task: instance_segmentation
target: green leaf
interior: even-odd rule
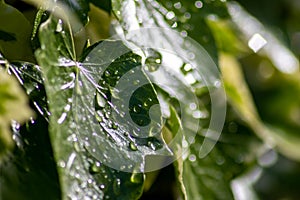
[[[185,199],[233,199],[233,188],[231,188],[231,183],[234,179],[243,174],[248,170],[251,169],[256,162],[256,158],[262,150],[262,145],[249,128],[242,125],[239,120],[228,106],[228,120],[225,124],[221,137],[212,150],[206,157],[202,158],[199,153],[202,147],[204,138],[201,132],[195,137],[195,142],[188,147],[187,151],[182,158],[178,159],[175,163],[177,172],[177,176],[181,191]],[[254,145],[257,148],[253,148]]]
[[[243,44],[241,40],[235,32],[233,28],[232,22],[231,24],[230,21],[229,21],[214,19],[208,19],[207,22],[210,28],[211,29],[217,44],[218,48],[218,50],[223,52],[232,54],[234,55],[238,55],[242,53],[245,53],[247,49],[245,45]]]
[[[1,30],[0,31],[0,40],[2,40],[6,42],[9,41],[15,41],[16,39],[16,38],[15,34],[6,32]]]
[[[285,155],[294,159],[300,159],[299,146],[300,141],[298,134],[294,134],[293,130],[286,129],[288,132],[283,132],[281,127],[277,125],[269,125],[264,123],[260,118],[258,114],[255,106],[252,99],[252,96],[246,84],[242,73],[239,64],[233,56],[227,55],[223,55],[220,61],[221,65],[222,73],[224,77],[225,86],[229,101],[236,111],[240,116],[253,130],[263,141],[271,146],[276,146],[280,152],[284,153]]]
[[[21,85],[22,85],[34,106],[39,113],[47,120],[48,120],[50,113],[48,107],[45,89],[44,86],[44,82],[41,74],[40,67],[36,65],[31,63],[21,62],[12,62],[9,67],[8,71],[15,76]]]
[[[81,22],[82,26],[86,25],[89,21],[89,19],[90,3],[91,3],[97,7],[102,9],[110,14],[111,10],[111,1],[109,0],[100,0],[102,1],[96,0],[63,0],[59,2],[53,2],[53,5],[63,6],[65,8],[63,9],[68,9],[67,13],[70,15],[67,17],[71,17],[70,13],[71,14],[77,17],[80,22]],[[73,25],[74,27],[72,27],[75,32],[79,31],[82,27],[75,27],[75,22]],[[59,13],[57,14],[61,15],[64,13]],[[68,19],[71,20],[71,21],[76,19]],[[52,6],[52,9],[54,9],[54,6]],[[57,11],[60,12],[62,11]]]
[[[232,21],[236,26],[244,38],[244,42],[248,44],[249,48],[251,48],[256,54],[256,52],[260,54],[268,57],[276,68],[283,73],[289,74],[296,73],[299,69],[299,61],[292,51],[288,49],[284,43],[278,39],[275,34],[268,30],[268,28],[263,25],[260,21],[250,14],[238,3],[234,1],[227,2],[228,11],[231,17]],[[253,46],[250,43],[251,39],[257,44]],[[258,46],[262,45],[260,48],[256,49],[256,47],[260,47]],[[245,26],[246,23],[249,26]],[[268,42],[265,45],[264,42]],[[283,60],[282,58],[286,58]]]
[[[0,1],[0,51],[2,52],[6,59],[13,60],[21,60],[32,61],[33,57],[32,52],[30,46],[30,41],[31,27],[29,21],[25,18],[23,14],[16,9],[11,6],[4,3],[4,1]]]
[[[88,21],[89,3],[89,1],[87,0],[63,0],[62,3],[66,5],[70,10],[71,13],[75,13],[76,15],[84,26]]]
[[[0,62],[1,66],[0,71],[0,113],[0,144],[1,142],[0,154],[1,158],[3,154],[12,149],[13,145],[13,141],[10,132],[10,126],[11,120],[15,120],[20,123],[24,123],[30,117],[35,115],[29,107],[27,97],[20,87],[16,79],[8,74],[4,69],[10,66],[10,63],[2,57],[0,53]]]
[[[41,25],[39,32],[41,47],[36,53],[37,60],[41,67],[45,80],[45,86],[51,114],[50,121],[50,137],[53,145],[54,155],[58,165],[58,170],[63,199],[76,197],[81,199],[87,197],[99,199],[107,198],[116,199],[137,199],[141,194],[143,183],[143,174],[121,172],[105,166],[105,162],[99,160],[92,156],[90,151],[87,151],[88,145],[82,141],[76,129],[82,125],[76,123],[76,113],[72,113],[74,110],[72,100],[75,85],[78,86],[80,78],[78,72],[83,69],[79,67],[81,64],[75,60],[74,48],[71,35],[67,23],[60,20],[51,15],[48,20]],[[60,32],[56,29],[59,24],[63,26]],[[96,150],[101,152],[101,146],[95,146]],[[87,132],[82,134],[93,134],[87,130]],[[93,88],[93,94],[97,89]],[[85,125],[89,125],[86,121]]]
[[[173,1],[175,2],[155,1],[150,2],[144,1],[138,1],[128,0],[124,1],[114,0],[112,2],[114,12],[126,34],[130,30],[135,30],[138,28],[147,28],[151,27],[166,28],[172,28],[181,33],[182,38],[189,36],[203,46],[216,63],[218,63],[218,53],[212,33],[206,22],[205,14],[204,14],[195,7],[194,3],[189,1],[181,2]],[[180,39],[178,38],[169,38],[169,35],[160,37],[159,39],[165,42],[169,41],[171,43]],[[224,3],[219,1],[208,1],[208,5],[216,3],[226,12],[226,8]],[[175,4],[180,6],[180,8],[176,8]],[[137,14],[133,15],[132,9]],[[151,38],[147,39],[151,41]],[[221,9],[219,9],[220,13]]]
[[[160,125],[161,117],[160,111],[152,109],[152,113],[153,119],[150,118],[150,108],[158,102],[154,88],[145,75],[142,70],[141,57],[133,53],[120,41],[111,42],[105,41],[101,43],[94,45],[82,64],[83,67],[78,76],[78,82],[81,86],[76,93],[76,99],[75,103],[77,111],[75,114],[77,122],[86,124],[86,127],[79,127],[80,138],[89,138],[90,144],[88,148],[95,157],[120,170],[145,172],[145,157],[148,155],[169,155],[168,149],[160,135],[155,132],[151,134],[151,130],[158,129]],[[97,106],[94,114],[90,109]],[[98,121],[92,122],[95,114]],[[95,147],[99,147],[99,151],[94,151]],[[96,96],[94,94],[98,87]],[[93,104],[96,98],[96,105]],[[102,128],[99,130],[99,123]],[[92,135],[88,133],[95,133]],[[111,158],[106,157],[111,156]]]
[[[1,179],[0,198],[5,199],[39,200],[46,197],[49,199],[60,199],[61,194],[56,167],[53,157],[48,130],[48,124],[44,117],[38,114],[36,117],[29,122],[21,126],[20,124],[14,121],[11,126],[13,133],[14,140],[16,144],[14,150],[4,160],[0,162]],[[37,114],[39,112],[35,110]]]
[[[213,1],[214,0],[200,1],[180,1],[172,0],[170,1],[158,0],[162,5],[158,8],[166,21],[168,21],[169,25],[182,33],[183,36],[188,36],[192,38],[202,45],[214,60],[218,64],[218,52],[212,32],[211,28],[208,23],[210,19],[217,20],[220,18],[228,18],[228,14],[225,2],[219,0]],[[162,10],[165,8],[168,12]],[[175,15],[171,18],[173,12]]]
[[[112,9],[111,0],[88,0],[97,7],[101,8],[102,9],[108,13],[110,14]]]

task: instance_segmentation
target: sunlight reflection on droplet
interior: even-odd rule
[[[248,42],[248,46],[256,53],[257,52],[267,44],[267,42],[264,37],[263,37],[259,34],[257,33],[255,34],[250,38]]]

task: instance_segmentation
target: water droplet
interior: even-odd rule
[[[144,65],[145,70],[150,71],[148,72],[153,72],[157,70],[160,66],[162,62],[162,55],[158,52],[155,50],[151,48],[150,48],[146,50],[146,55],[147,57],[145,61],[145,67]]]
[[[216,163],[219,165],[221,165],[225,163],[225,161],[224,157],[220,156],[219,155],[216,159]]]
[[[101,188],[103,190],[105,187],[104,183],[103,185],[102,183],[100,186],[100,190]]]
[[[182,37],[187,37],[188,34],[187,31],[183,30],[185,31],[181,31],[180,34]]]
[[[111,124],[112,129],[115,129],[115,131],[118,127],[116,123],[112,122],[112,126]]]
[[[154,144],[152,143],[154,142],[148,141],[147,144],[147,146],[151,148],[152,150],[156,150],[156,148]]]
[[[133,173],[130,178],[130,181],[133,183],[138,183],[136,184],[142,183],[142,182],[144,178],[142,173]]]
[[[191,103],[189,106],[191,110],[196,110],[197,108],[197,104],[195,103]]]
[[[174,4],[174,6],[176,9],[180,9],[182,7],[181,2],[178,2]]]
[[[100,173],[101,169],[101,163],[97,161],[93,163],[90,167],[90,173],[93,174]]]
[[[199,110],[197,110],[193,112],[192,115],[195,119],[205,118],[206,116],[204,113]]]
[[[98,93],[96,94],[97,104],[102,108],[104,108],[106,104],[106,100],[104,99],[100,93]]]
[[[162,148],[162,146],[159,141],[155,141],[153,137],[150,137],[148,143],[147,141],[147,146],[151,148],[151,149],[155,151],[161,148]]]
[[[59,19],[57,24],[55,32],[56,31],[58,33],[62,31],[63,29],[63,23],[61,19]]]
[[[81,152],[79,151],[81,150],[78,142],[74,142],[73,144],[74,148],[77,152]]]
[[[100,111],[96,111],[95,116],[98,122],[102,122],[103,120],[103,115]]]
[[[62,168],[65,168],[66,164],[63,160],[61,160],[58,162],[58,166]]]
[[[196,161],[196,156],[193,154],[192,153],[189,157],[189,161],[194,162]]]
[[[130,141],[129,146],[132,151],[136,151],[137,150],[137,146],[133,143],[135,142],[131,142]]]
[[[203,7],[203,3],[200,1],[195,1],[195,7],[198,8],[202,8]]]
[[[57,121],[58,124],[62,124],[65,120],[67,116],[67,113],[63,112],[65,113],[62,113],[62,115],[60,117]]]
[[[184,13],[184,17],[187,19],[190,19],[191,18],[191,14],[189,12],[185,12],[187,13]]]
[[[173,19],[175,17],[175,13],[172,11],[171,11],[166,14],[166,18],[169,20]]]
[[[214,82],[214,86],[217,88],[220,88],[222,85],[221,81],[217,80]]]
[[[115,194],[119,194],[120,192],[121,180],[117,178],[116,180],[115,178],[113,185],[113,189]]]
[[[138,80],[134,80],[133,83],[135,85],[137,85],[141,82]]]
[[[140,107],[136,105],[133,107],[133,112],[138,113],[140,112]]]
[[[105,76],[108,77],[110,76],[110,72],[109,71],[105,71]]]

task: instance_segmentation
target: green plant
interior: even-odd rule
[[[299,116],[300,102],[299,64],[297,58],[278,38],[235,1],[212,0],[200,1],[97,0],[25,1],[31,5],[30,11],[22,13],[2,0],[0,4],[0,155],[0,195],[4,199],[137,199],[154,184],[159,172],[152,170],[162,168],[164,160],[153,160],[155,156],[172,156],[174,172],[176,188],[168,197],[188,199],[241,199],[241,188],[250,200],[258,197],[252,187],[259,176],[252,173],[262,173],[262,166],[274,164],[278,153],[297,162],[300,158]],[[125,86],[140,86],[117,91],[115,87],[121,82]],[[161,49],[147,46],[159,47],[163,44],[166,50],[173,50],[173,58]],[[157,79],[150,74],[159,70],[163,78]],[[115,33],[124,37],[105,40]],[[219,117],[213,118],[214,105],[217,109]],[[129,101],[126,109],[122,108],[124,98]],[[139,35],[144,35],[147,41],[139,41]],[[160,134],[152,134],[155,129],[161,129]],[[180,53],[188,60],[177,59]],[[158,109],[151,109],[156,104],[163,105]],[[165,66],[170,66],[174,71],[169,72]],[[150,163],[151,170],[147,170],[146,162]],[[35,115],[28,107],[27,98]],[[146,129],[135,129],[136,124]],[[162,34],[158,37],[150,37],[157,33]],[[27,95],[20,91],[20,84]],[[247,29],[246,22],[252,27]],[[189,41],[189,45],[180,40]],[[127,112],[127,119],[122,112]]]

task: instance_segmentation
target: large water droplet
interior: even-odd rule
[[[146,55],[145,65],[144,67],[146,71],[153,72],[157,70],[160,66],[162,62],[162,55],[158,52],[155,50],[151,48],[150,48],[145,51]]]
[[[135,142],[131,142],[129,143],[129,147],[132,151],[136,151],[137,150],[137,146],[133,143]]]
[[[104,108],[106,104],[106,100],[104,99],[100,93],[97,93],[96,95],[97,103],[99,107]]]
[[[143,174],[141,173],[133,173],[130,178],[130,181],[133,183],[138,183],[136,184],[142,183],[143,179]]]

